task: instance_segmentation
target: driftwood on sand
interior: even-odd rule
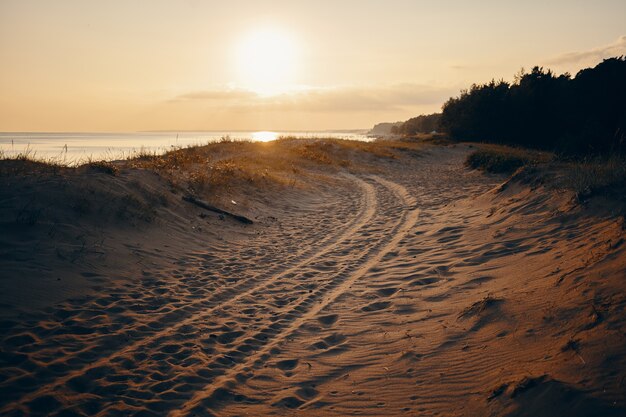
[[[215,212],[223,215],[232,217],[236,220],[245,224],[252,224],[253,222],[252,220],[244,216],[238,215],[221,209],[211,205],[190,195],[186,195],[182,197],[183,200],[191,203],[207,210]]]

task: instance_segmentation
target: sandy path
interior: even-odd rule
[[[333,224],[334,230],[338,225],[340,232],[330,233],[318,226],[315,241],[279,266],[267,269],[237,285],[218,287],[208,298],[194,290],[207,283],[207,279],[190,282],[187,287],[193,287],[186,303],[169,302],[167,308],[156,308],[146,321],[134,320],[111,334],[101,335],[84,325],[56,333],[67,333],[55,339],[55,332],[41,327],[54,325],[49,322],[12,337],[15,343],[20,339],[41,341],[41,348],[35,344],[28,349],[31,360],[41,363],[36,385],[23,381],[32,375],[20,375],[6,381],[4,387],[37,388],[20,398],[19,403],[12,403],[4,412],[20,404],[31,404],[30,411],[35,411],[42,398],[50,398],[50,404],[41,405],[43,409],[56,403],[55,392],[69,385],[79,385],[91,375],[111,373],[109,366],[127,360],[137,353],[143,359],[146,349],[159,347],[155,353],[162,352],[161,345],[169,341],[180,342],[181,333],[193,326],[195,334],[201,333],[206,321],[216,316],[227,316],[229,311],[254,311],[254,299],[271,294],[272,299],[262,299],[257,305],[278,307],[279,311],[271,312],[271,316],[286,315],[299,315],[320,305],[316,302],[342,282],[354,266],[344,266],[322,287],[315,289],[317,285],[309,282],[309,277],[316,271],[330,271],[360,250],[360,258],[366,258],[373,250],[367,242],[372,233],[381,232],[380,220],[372,226],[372,219],[379,209],[380,193],[372,183],[350,177],[361,196],[358,212],[345,216],[353,220],[346,225]],[[95,300],[95,304],[104,307],[102,313],[113,315],[119,311],[122,297],[113,297],[113,306],[101,299]],[[301,281],[299,303],[294,307],[284,307],[286,295],[294,292],[294,279]],[[270,334],[286,325],[282,323],[254,333],[252,337],[263,341],[266,332]],[[71,338],[75,348],[58,358],[58,346]],[[240,331],[232,331],[229,325],[218,335],[210,335],[217,339],[228,339]],[[236,258],[240,264],[248,259],[258,260],[258,254]],[[56,314],[64,318],[78,312],[60,310]],[[378,190],[394,185],[379,179]],[[133,292],[126,296],[138,302],[141,295]],[[174,288],[178,293],[189,292],[190,288]],[[217,365],[229,355],[225,354],[214,361]],[[159,303],[167,303],[167,299],[160,296]],[[173,275],[184,275],[184,268]],[[346,214],[338,210],[338,218]],[[177,262],[186,267],[188,261]],[[55,370],[48,375],[44,369]],[[336,297],[339,293],[335,290],[331,296]],[[279,336],[284,338],[287,328]],[[137,362],[133,367],[145,365]],[[352,281],[359,275],[352,274]],[[152,283],[144,279],[144,285]],[[84,339],[81,344],[75,339]],[[75,366],[87,362],[86,366]]]
[[[380,227],[381,221],[375,218],[370,220],[367,227],[363,227],[349,242],[349,248],[341,247],[328,251],[324,261],[307,263],[306,267],[319,271],[321,278],[311,277],[304,271],[294,275],[291,281],[272,286],[272,290],[281,298],[293,291],[294,282],[310,283],[318,281],[320,286],[300,299],[290,301],[287,307],[270,313],[275,322],[252,336],[256,340],[267,335],[264,345],[256,351],[253,344],[250,349],[243,349],[239,346],[217,358],[217,362],[231,362],[228,371],[199,391],[178,410],[169,414],[174,416],[194,414],[206,408],[202,406],[203,401],[210,401],[226,387],[235,383],[237,374],[265,366],[278,346],[293,335],[305,322],[318,317],[324,308],[333,303],[389,253],[415,224],[417,220],[417,210],[412,208],[412,200],[404,188],[392,182],[378,178],[373,178],[391,192],[401,203],[399,208],[389,205],[388,196],[384,200],[379,196],[383,193],[376,193],[376,201],[382,200],[380,206],[388,214],[396,215],[401,219],[389,230]],[[280,305],[280,302],[256,299],[243,305]],[[292,368],[298,361],[288,360],[281,366],[287,369]],[[320,320],[333,321],[333,317],[326,316]],[[346,255],[353,259],[347,261]],[[366,249],[358,253],[359,248]],[[377,243],[369,245],[372,240]],[[196,407],[200,408],[192,411]]]
[[[370,186],[362,181],[355,178],[356,185],[361,187],[364,196],[362,209],[344,231],[336,235],[330,235],[320,240],[316,246],[302,251],[289,261],[297,263],[285,269],[283,265],[271,268],[248,279],[239,285],[225,286],[219,288],[207,298],[203,296],[196,295],[194,289],[205,282],[192,282],[184,290],[191,290],[188,302],[168,309],[164,314],[152,314],[148,323],[125,327],[123,333],[111,336],[115,340],[119,338],[130,340],[133,332],[141,332],[141,337],[120,349],[112,351],[110,355],[98,359],[64,377],[60,378],[25,397],[24,401],[40,396],[65,384],[76,375],[81,375],[139,350],[152,342],[175,335],[187,326],[196,324],[211,317],[217,312],[227,309],[254,293],[263,291],[277,282],[291,276],[302,267],[318,259],[334,249],[339,244],[350,238],[354,233],[371,219],[374,209],[375,200]],[[73,354],[49,361],[46,366],[63,365],[95,350],[94,346],[89,345]],[[107,345],[108,338],[99,344]],[[165,323],[171,323],[171,327],[166,327]],[[240,258],[245,261],[246,256]]]
[[[608,320],[590,327],[583,311],[590,290],[599,306],[606,297],[598,286],[581,288],[575,274],[611,257],[613,243],[622,233],[611,221],[586,220],[563,227],[546,195],[500,195],[494,207],[489,196],[474,201],[500,181],[462,168],[466,148],[437,149],[403,165],[380,166],[380,174],[346,175],[313,205],[293,206],[280,226],[252,230],[236,241],[217,240],[204,250],[171,260],[172,269],[144,268],[143,277],[92,298],[70,301],[47,313],[3,326],[0,415],[166,415],[177,416],[306,415],[503,415],[525,396],[508,392],[524,377],[551,377],[536,383],[553,398],[572,398],[572,388],[604,386],[605,395],[614,399],[620,389],[620,373],[607,377],[590,365],[580,374],[580,359],[590,364],[603,360],[597,340],[618,346],[620,338],[607,338],[607,331],[622,326]],[[578,411],[592,408],[610,416],[612,410],[587,398],[588,392],[576,391]],[[586,350],[563,351],[563,345],[574,339],[584,341]],[[144,255],[167,257],[166,251]],[[545,319],[561,314],[563,321]]]

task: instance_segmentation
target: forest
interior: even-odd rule
[[[520,146],[553,151],[562,154],[626,154],[626,57],[617,57],[604,60],[595,67],[581,70],[573,77],[569,74],[556,75],[551,70],[536,66],[530,72],[520,71],[511,83],[502,80],[473,85],[458,96],[451,98],[443,105],[441,114],[425,115],[410,119],[396,129],[396,133],[408,135],[433,131],[443,131],[453,140],[486,142]]]
[[[410,119],[401,124],[391,128],[391,133],[408,136],[423,133],[430,133],[440,129],[440,123],[441,113],[435,113],[427,115],[421,115]]]

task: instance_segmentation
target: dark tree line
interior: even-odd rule
[[[410,119],[397,126],[393,126],[390,133],[409,136],[421,133],[429,133],[439,130],[441,113],[434,113],[429,115],[421,115]]]
[[[447,132],[452,139],[491,142],[530,147],[572,154],[595,153],[626,153],[626,57],[606,59],[594,68],[581,70],[573,79],[569,74],[558,75],[537,66],[528,73],[520,72],[512,84],[502,81],[473,86],[468,90],[462,91],[459,97],[451,98],[444,104],[438,128]]]

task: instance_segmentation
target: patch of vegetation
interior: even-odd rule
[[[258,187],[273,186],[301,186],[303,182],[295,180],[304,173],[303,168],[307,167],[317,171],[334,172],[339,169],[366,169],[359,166],[358,156],[396,159],[399,152],[417,152],[424,147],[424,143],[410,139],[395,141],[384,140],[369,142],[353,141],[329,138],[318,139],[287,137],[283,137],[271,142],[257,142],[234,140],[229,137],[225,137],[217,143],[178,149],[159,155],[142,156],[128,160],[125,164],[130,167],[153,170],[166,178],[173,185],[198,194],[205,192],[219,194],[238,184],[251,184]],[[306,175],[315,175],[308,171]]]
[[[440,130],[440,125],[441,113],[435,113],[427,115],[421,115],[410,119],[397,126],[393,126],[391,129],[391,133],[407,136],[411,136],[419,134],[428,134]]]
[[[119,220],[130,220],[134,218],[138,218],[146,222],[152,222],[156,216],[156,212],[153,207],[131,194],[127,194],[119,197],[119,203],[116,214]]]
[[[479,169],[491,173],[511,174],[521,167],[549,162],[552,158],[551,154],[522,149],[491,145],[483,145],[467,157],[465,165],[473,169]]]
[[[619,194],[620,198],[624,198],[623,192],[626,187],[626,158],[615,156],[605,158],[597,157],[580,161],[567,162],[562,164],[562,173],[561,177],[557,179],[557,185],[563,188],[573,190],[580,200],[601,193],[608,193]]]
[[[88,162],[85,166],[92,170],[114,176],[118,175],[119,172],[119,168],[110,162],[106,161],[95,161],[91,162]]]
[[[169,195],[154,195],[152,188],[147,189],[128,182],[135,178],[155,178],[148,173],[156,174],[169,188],[172,193],[190,194],[214,202],[230,202],[236,194],[245,195],[250,192],[266,193],[271,190],[303,190],[336,183],[335,173],[344,169],[354,173],[372,172],[374,159],[381,158],[390,160],[416,155],[427,145],[418,139],[388,140],[365,142],[326,138],[284,138],[266,143],[234,140],[227,136],[217,143],[174,149],[162,154],[145,151],[137,153],[131,158],[114,162],[88,161],[82,165],[70,167],[25,159],[0,161],[0,176],[4,174],[14,183],[23,183],[26,175],[37,183],[50,179],[49,172],[56,171],[55,182],[68,198],[62,200],[77,218],[93,218],[96,214],[102,218],[110,218],[125,222],[154,221],[157,215],[156,208],[167,204]],[[26,224],[38,223],[38,213],[23,211],[16,222]],[[96,195],[89,195],[82,187],[90,187]],[[103,175],[84,175],[95,172],[106,173],[108,178]]]
[[[47,159],[37,157],[33,151],[28,148],[23,152],[12,155],[8,155],[3,151],[0,150],[0,175],[50,174],[57,174],[67,169],[63,164],[51,158]]]
[[[558,157],[550,153],[490,144],[480,144],[478,149],[468,156],[465,163],[470,168],[483,170],[492,173],[512,174],[520,168],[526,168],[514,178],[529,183],[538,182],[554,189],[573,191],[580,201],[596,195],[604,195],[623,200],[626,195],[626,157],[616,155],[610,156],[599,156],[583,158]]]

